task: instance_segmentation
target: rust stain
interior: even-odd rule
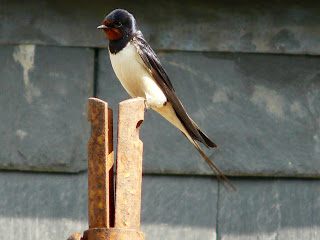
[[[70,236],[67,240],[81,240],[82,238],[82,237],[81,233],[74,233],[74,234]]]
[[[139,137],[139,126],[144,119],[145,107],[144,99],[140,98],[132,99],[124,101],[119,104],[118,131],[117,156],[116,196],[115,209],[115,228],[124,228],[140,230],[141,197],[142,171],[142,159],[143,145]]]
[[[145,240],[145,234],[142,232],[136,230],[128,229],[111,228],[107,229],[101,228],[103,229],[90,229],[84,232],[84,236],[83,240]]]
[[[118,162],[117,166],[116,209],[114,202],[113,163],[113,130],[112,110],[108,109],[107,103],[95,98],[90,98],[88,102],[88,119],[91,123],[91,135],[88,146],[88,179],[89,211],[89,230],[84,232],[83,238],[78,234],[74,234],[75,239],[72,238],[68,240],[145,240],[145,235],[140,230],[141,196],[142,168],[142,143],[139,138],[138,129],[144,118],[144,109],[145,105],[143,99],[132,99],[121,103],[119,112],[118,145]]]
[[[91,123],[91,136],[88,145],[88,184],[89,206],[89,228],[95,228],[110,227],[109,210],[109,173],[107,165],[108,165],[108,105],[101,100],[94,98],[90,98],[88,101],[88,119]]]

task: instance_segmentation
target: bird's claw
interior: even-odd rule
[[[147,112],[148,108],[147,101],[148,100],[144,99],[145,108],[145,112]]]

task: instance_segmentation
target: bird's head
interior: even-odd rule
[[[137,29],[135,18],[128,11],[121,9],[117,9],[108,14],[102,23],[103,24],[99,26],[96,28],[104,30],[106,37],[111,41],[119,40],[120,39],[132,35]]]

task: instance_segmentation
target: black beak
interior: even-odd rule
[[[98,29],[107,29],[108,27],[104,25],[101,25],[96,28]]]

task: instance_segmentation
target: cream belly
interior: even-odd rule
[[[137,51],[133,43],[129,42],[126,47],[116,54],[113,54],[109,52],[111,63],[117,77],[120,81],[122,85],[126,90],[132,97],[142,97],[146,99],[147,105],[149,107],[162,107],[165,103],[167,101],[166,97],[156,82],[150,74],[146,67],[144,67],[144,63]]]
[[[154,79],[150,74],[146,67],[144,67],[144,63],[133,44],[129,42],[126,47],[116,54],[109,53],[112,65],[116,75],[119,80],[128,93],[133,97],[142,97],[146,99],[147,108],[151,108],[161,115],[186,135],[187,138],[192,142],[194,142],[177,116],[170,102],[168,102],[166,97]]]

